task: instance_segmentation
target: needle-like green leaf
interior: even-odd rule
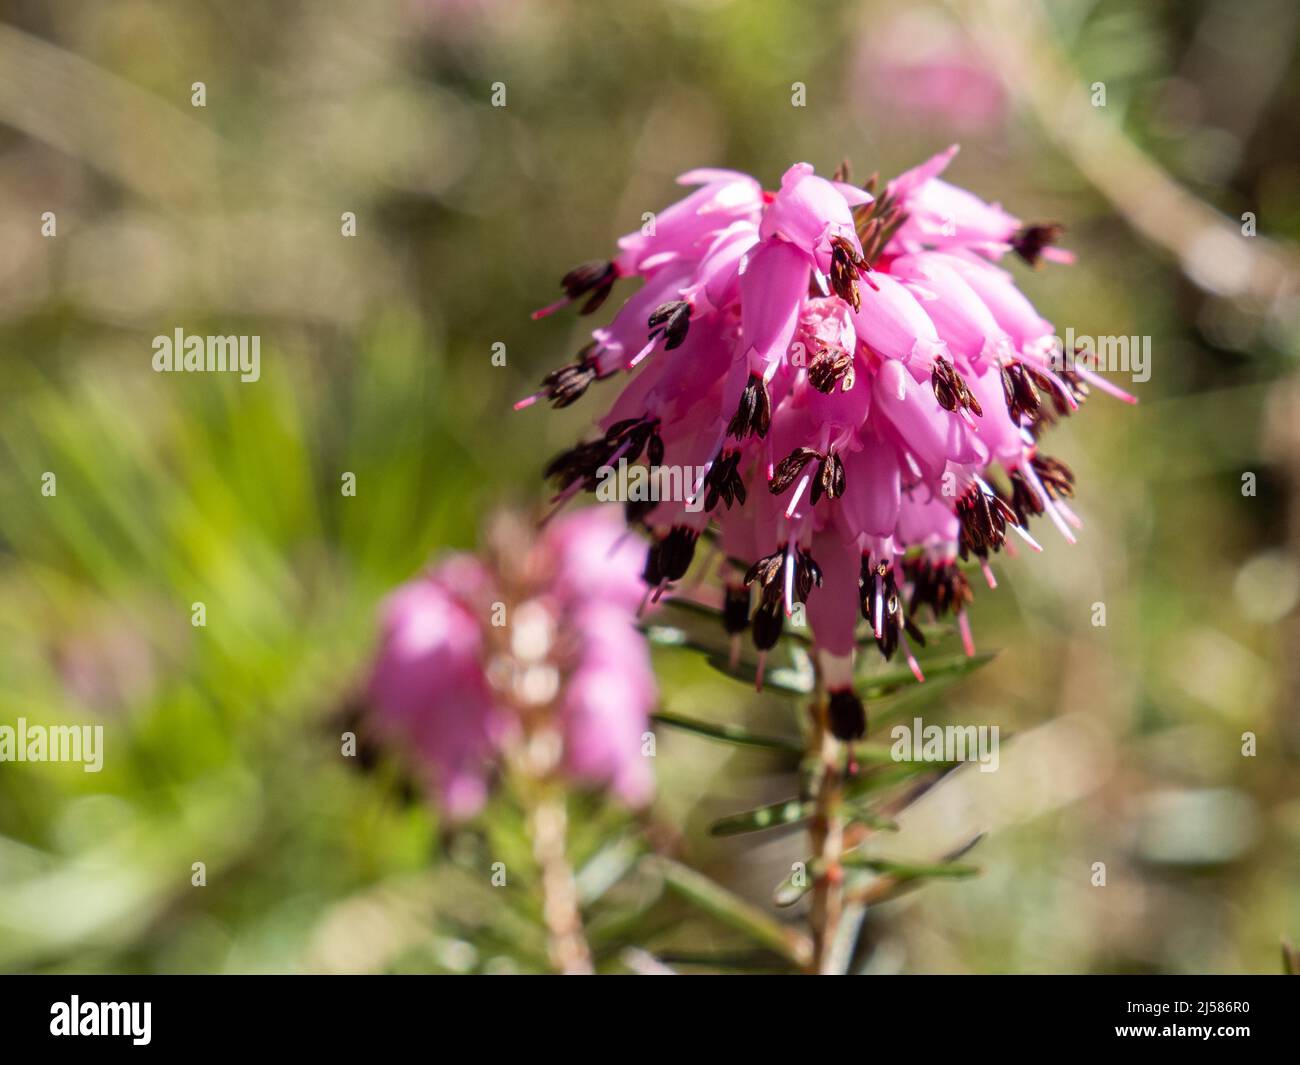
[[[753,732],[742,726],[733,724],[720,724],[703,721],[669,711],[660,711],[652,715],[653,721],[715,740],[740,746],[768,749],[802,756],[804,749],[802,742],[796,738],[787,739]]]
[[[660,873],[671,890],[716,919],[801,967],[807,964],[811,956],[811,944],[807,936],[776,921],[760,909],[698,872],[663,856],[656,856],[646,860]]]

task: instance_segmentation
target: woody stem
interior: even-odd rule
[[[568,975],[591,974],[593,970],[590,950],[585,937],[574,874],[567,855],[567,814],[562,793],[546,788],[528,811],[528,824],[535,859],[540,870],[544,917],[550,961],[556,972]]]
[[[821,762],[814,774],[814,810],[809,829],[815,868],[810,919],[813,941],[813,957],[808,970],[810,974],[826,974],[841,913],[843,876],[841,861],[843,842],[841,745],[826,726],[827,702],[824,693],[820,693],[814,708],[814,726],[810,739],[810,753]]]

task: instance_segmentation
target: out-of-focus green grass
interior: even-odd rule
[[[1098,397],[1047,445],[1078,471],[1083,539],[1069,549],[1044,528],[1045,554],[998,565],[1000,590],[977,589],[976,638],[1000,657],[921,712],[1015,731],[998,774],[961,774],[915,811],[897,846],[928,856],[983,827],[982,879],[935,885],[868,918],[876,971],[1275,970],[1277,938],[1300,933],[1296,686],[1283,671],[1298,562],[1285,545],[1295,465],[1264,448],[1262,425],[1296,342],[1250,310],[1201,294],[1161,252],[1134,237],[1028,119],[1011,108],[976,131],[879,105],[869,74],[896,5],[665,0],[637,5],[408,1],[374,5],[16,4],[0,39],[11,78],[0,107],[0,722],[104,723],[107,750],[102,774],[66,765],[0,765],[0,969],[187,970],[458,966],[456,951],[430,931],[430,915],[471,901],[475,889],[438,845],[436,815],[402,800],[390,775],[356,773],[338,754],[339,721],[364,669],[378,599],[443,547],[470,545],[491,502],[539,499],[543,459],[584,431],[601,397],[564,412],[511,414],[508,403],[583,343],[571,314],[532,324],[526,312],[552,299],[557,278],[675,196],[674,174],[700,164],[747,168],[771,187],[795,159],[891,174],[961,137],[953,178],[1024,216],[1065,221],[1079,265],[1016,273],[1046,316],[1081,333],[1151,335],[1155,365],[1135,410]],[[1079,2],[1053,7],[1083,80],[1106,79],[1116,119],[1177,179],[1231,217],[1249,208],[1272,237],[1300,236],[1294,58],[1248,123],[1206,90],[1252,64],[1249,49],[1185,65],[1193,33],[1222,6],[1205,2],[1149,11]],[[765,759],[669,733],[660,737],[658,822],[679,827],[683,852],[748,897],[765,902],[802,851],[796,837],[714,842],[702,830],[714,816],[788,793]],[[187,332],[261,335],[261,381],[152,373],[150,339],[181,325]],[[724,720],[778,723],[786,712],[670,653],[661,678],[672,708]],[[483,855],[508,846],[510,828],[489,820]],[[339,236],[341,212],[357,212],[358,237]],[[1240,757],[1242,732],[1258,733],[1258,757]],[[208,108],[189,107],[195,80],[207,82]],[[38,235],[45,210],[58,213],[58,237]],[[1259,495],[1242,497],[1241,472],[1259,473]],[[807,84],[808,107],[789,106],[793,81]],[[190,887],[194,861],[207,863],[208,887]],[[507,84],[508,107],[489,106],[494,81]],[[1107,887],[1090,884],[1095,861],[1107,863]],[[193,602],[206,604],[207,626],[190,625]]]

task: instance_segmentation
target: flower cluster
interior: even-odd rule
[[[773,193],[745,174],[722,170],[692,170],[678,180],[696,190],[620,241],[616,258],[579,267],[563,279],[565,298],[536,316],[581,299],[583,314],[598,309],[621,280],[640,276],[644,283],[570,364],[548,375],[522,408],[543,398],[563,407],[578,399],[593,381],[624,371],[633,375],[600,424],[601,435],[556,457],[546,472],[559,485],[558,501],[596,485],[602,469],[623,459],[705,470],[689,498],[628,506],[628,517],[653,533],[643,577],[658,592],[685,576],[701,533],[716,527],[725,557],[749,564],[747,572],[724,567],[727,628],[749,630],[760,653],[773,647],[796,603],[806,603],[821,668],[830,690],[832,730],[844,740],[863,734],[866,715],[850,690],[860,617],[887,658],[899,647],[920,676],[909,641],[921,639],[916,612],[956,616],[968,653],[972,651],[965,609],[973,596],[959,559],[977,561],[993,585],[987,561],[1015,533],[1036,551],[1028,519],[1045,514],[1071,542],[1073,475],[1064,464],[1039,452],[1042,428],[1076,409],[1092,385],[1123,395],[1078,362],[1062,365],[1051,324],[1041,317],[998,262],[1012,251],[1029,264],[1070,258],[1053,246],[1061,227],[1027,224],[940,178],[956,147],[897,177],[882,189],[850,184],[846,166],[826,180],[804,162],[790,167]]]
[[[502,516],[490,530],[485,556],[452,555],[394,592],[383,607],[381,640],[368,689],[380,731],[425,774],[449,816],[463,819],[483,806],[493,763],[525,764],[533,776],[561,775],[582,784],[604,785],[630,806],[647,802],[653,788],[653,773],[641,750],[656,692],[646,642],[635,625],[646,546],[627,534],[618,514],[592,507],[563,517],[537,536],[518,517]]]

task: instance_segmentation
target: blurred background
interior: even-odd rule
[[[674,175],[699,165],[746,169],[772,188],[792,161],[890,176],[958,140],[963,148],[947,176],[1027,220],[1064,222],[1077,266],[1016,270],[1023,288],[1061,333],[1150,336],[1151,372],[1133,409],[1098,395],[1047,444],[1077,471],[1084,535],[1072,549],[1042,527],[1043,555],[998,563],[999,591],[976,588],[975,638],[993,664],[916,702],[926,719],[999,724],[1005,739],[998,773],[959,772],[906,812],[890,853],[933,858],[986,831],[972,856],[982,876],[934,885],[869,911],[860,968],[873,972],[1279,972],[1279,939],[1300,937],[1300,267],[1300,11],[1291,1],[875,3],[673,0],[623,4],[530,0],[238,3],[37,0],[0,4],[0,722],[103,724],[105,766],[0,763],[0,969],[54,971],[499,971],[529,967],[489,925],[477,870],[504,847],[510,812],[495,805],[475,830],[451,838],[388,766],[361,773],[339,750],[384,593],[445,547],[471,545],[492,502],[540,503],[543,459],[580,436],[605,399],[511,415],[510,404],[578,349],[591,320],[528,317],[556,296],[559,277],[678,196]],[[765,909],[802,843],[790,832],[713,840],[709,821],[791,790],[768,756],[663,732],[650,838]],[[701,717],[791,729],[789,704],[761,699],[684,654],[662,654],[665,705]],[[152,338],[180,326],[188,333],[261,335],[261,381],[151,371]],[[644,884],[643,925],[605,931],[612,946],[673,935],[725,949],[726,933],[682,920]],[[574,846],[598,856],[632,827],[622,814],[592,810]]]

